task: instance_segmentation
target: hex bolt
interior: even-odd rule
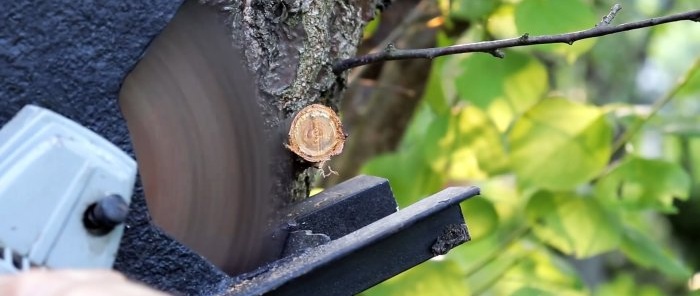
[[[87,230],[94,235],[104,235],[108,233],[118,225],[125,221],[129,210],[129,206],[125,200],[121,196],[114,194],[106,196],[89,206],[84,213],[83,222]]]

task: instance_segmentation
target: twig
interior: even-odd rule
[[[615,4],[610,10],[610,12],[605,16],[603,18],[596,26],[597,27],[610,25],[612,21],[616,16],[618,12],[623,8],[620,4]]]
[[[590,38],[603,36],[667,23],[687,20],[694,21],[700,21],[700,9],[676,14],[613,26],[597,26],[586,30],[555,35],[530,36],[527,33],[519,37],[492,41],[486,41],[445,47],[418,49],[395,49],[342,60],[336,63],[333,68],[334,73],[340,73],[348,69],[359,66],[381,61],[422,58],[430,59],[441,56],[461,53],[478,52],[489,53],[497,57],[504,57],[501,49],[541,44],[565,43],[570,45],[577,41]]]
[[[613,145],[612,153],[617,151],[630,141],[633,136],[638,132],[645,123],[657,113],[664,106],[673,99],[678,92],[688,83],[690,79],[700,68],[700,58],[697,58],[692,65],[678,80],[674,86],[653,104],[649,113],[640,120],[635,122]]]
[[[392,45],[409,27],[414,22],[424,15],[430,1],[421,0],[401,22],[397,27],[392,30],[386,38],[385,38],[368,52],[368,54],[373,54],[381,51]],[[361,67],[352,71],[348,77],[348,83],[349,85],[356,81],[358,77],[366,71],[367,67]]]

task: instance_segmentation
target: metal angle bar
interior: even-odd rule
[[[284,259],[277,262],[267,271],[252,278],[243,280],[229,291],[229,295],[307,295],[311,294],[336,295],[350,295],[358,293],[397,274],[437,255],[446,253],[450,249],[470,239],[459,205],[460,202],[479,194],[479,189],[475,187],[462,188],[452,187],[426,198],[406,208],[336,240],[312,249],[298,256]]]
[[[337,239],[372,223],[397,211],[398,206],[391,190],[387,179],[372,176],[360,175],[327,189],[320,193],[293,206],[287,215],[297,224],[290,230],[310,230],[315,233],[327,234],[331,239]]]

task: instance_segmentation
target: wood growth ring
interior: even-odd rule
[[[285,146],[299,156],[307,161],[314,163],[320,163],[328,160],[333,156],[340,154],[342,151],[346,137],[343,131],[341,122],[338,116],[331,108],[318,104],[313,104],[302,109],[295,115],[291,124],[289,132],[289,144]]]

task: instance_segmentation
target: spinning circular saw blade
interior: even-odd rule
[[[243,64],[242,54],[233,48],[224,24],[219,22],[217,12],[194,1],[185,1],[171,22],[152,43],[142,59],[123,82],[119,102],[133,141],[148,207],[156,225],[230,274],[244,271],[257,265],[263,253],[268,214],[271,203],[268,187],[265,181],[269,177],[267,155],[262,120],[252,80]]]

